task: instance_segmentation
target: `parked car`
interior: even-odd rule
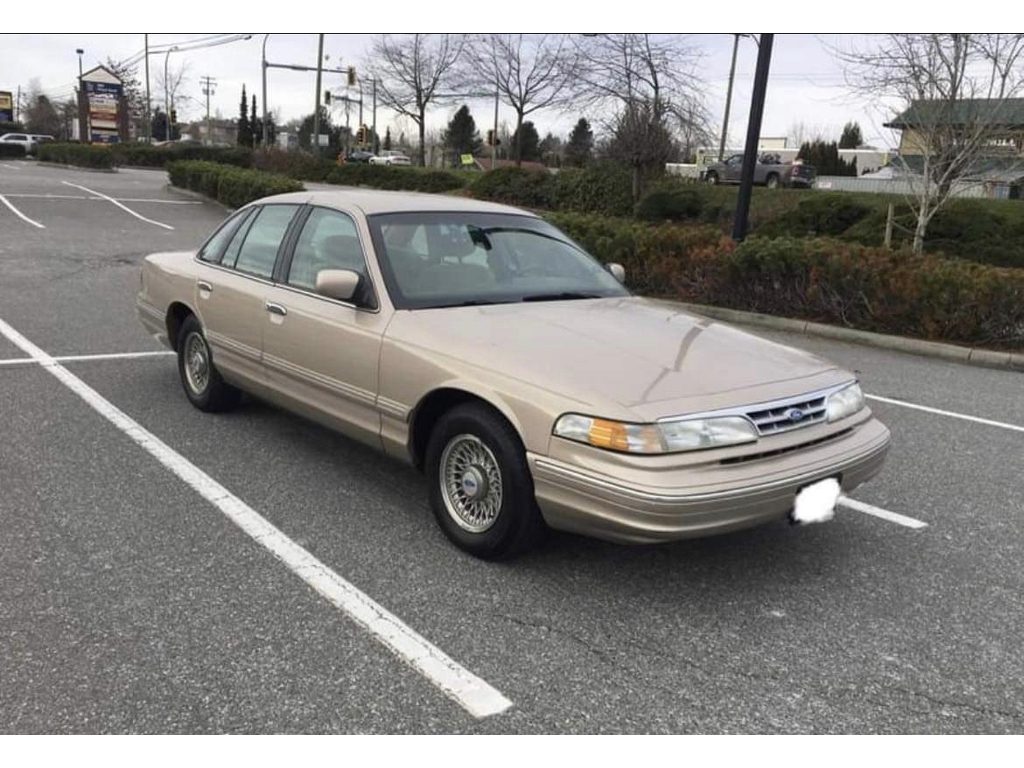
[[[624,286],[621,266],[603,267],[558,229],[532,213],[496,204],[442,196],[359,190],[282,194],[256,201],[233,213],[198,250],[158,253],[145,257],[135,306],[145,329],[176,352],[185,396],[201,411],[229,411],[246,391],[300,413],[425,471],[435,520],[454,543],[479,557],[496,558],[524,550],[547,526],[622,542],[651,542],[714,534],[787,517],[798,500],[852,490],[881,470],[890,434],[867,407],[855,376],[819,358],[687,313],[675,304],[633,296]]]
[[[754,184],[764,185],[770,188],[785,187],[812,187],[816,175],[814,168],[805,164],[783,163],[777,155],[762,153],[755,164]],[[710,184],[729,183],[738,184],[741,179],[743,154],[734,154],[721,163],[715,163],[707,167],[703,172],[701,178]]]
[[[53,142],[55,141],[55,137],[51,135],[29,134],[30,140],[34,143],[36,147],[43,144]]]
[[[0,142],[18,144],[24,148],[26,154],[30,154],[35,151],[36,143],[29,134],[23,133],[12,133],[8,132],[0,136]]]
[[[394,165],[407,166],[411,165],[411,161],[408,156],[400,152],[392,150],[384,150],[378,155],[369,159],[369,164],[386,165]]]
[[[339,155],[339,161],[343,161],[345,163],[371,163],[376,156],[373,152],[362,150],[356,150],[345,154]]]

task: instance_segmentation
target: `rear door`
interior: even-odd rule
[[[265,378],[261,362],[263,324],[267,291],[270,286],[276,260],[292,221],[301,206],[294,204],[269,204],[248,209],[228,223],[235,225],[229,230],[225,226],[200,253],[196,285],[196,305],[215,363],[228,379],[262,382]]]
[[[376,406],[380,348],[388,317],[379,311],[379,300],[367,266],[365,249],[354,217],[334,209],[315,206],[309,209],[292,239],[294,245],[281,268],[278,283],[268,288],[264,324],[263,358],[268,384],[300,411],[328,417],[337,429],[380,448],[380,416]],[[322,269],[347,269],[360,274],[360,285],[352,302],[340,301],[315,293],[316,277]]]

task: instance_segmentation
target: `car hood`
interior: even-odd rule
[[[849,380],[854,376],[812,355],[683,311],[678,304],[634,297],[591,300],[539,302],[401,311],[387,334],[393,339],[555,392],[598,415],[645,420],[769,401],[804,394]]]

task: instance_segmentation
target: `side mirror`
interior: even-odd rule
[[[320,270],[317,275],[315,285],[316,292],[325,296],[343,301],[351,301],[359,285],[360,275],[356,272],[351,270],[331,269]]]
[[[607,263],[607,269],[619,282],[624,284],[626,275],[624,267],[620,264],[616,263]]]

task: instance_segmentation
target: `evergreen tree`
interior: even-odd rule
[[[386,129],[386,132],[383,144],[383,150],[392,150],[392,142],[389,125]]]
[[[844,127],[838,145],[839,149],[855,149],[859,147],[863,144],[863,139],[859,123],[855,122],[848,122]]]
[[[240,112],[237,127],[237,144],[244,146],[252,146],[252,126],[249,121],[248,112],[248,103],[245,86],[243,84],[240,103]]]
[[[479,133],[476,128],[475,121],[470,112],[468,106],[462,105],[452,118],[442,133],[441,140],[444,147],[452,151],[456,156],[464,154],[476,154],[482,147],[482,141]]]
[[[255,146],[262,142],[262,121],[257,116],[257,103],[255,94],[253,94],[251,101],[250,129],[252,136],[251,146]]]
[[[585,165],[591,160],[594,146],[594,139],[593,132],[588,121],[581,117],[570,134],[565,149],[565,161],[567,165],[580,167]]]
[[[520,159],[526,161],[537,161],[540,157],[539,148],[540,138],[533,121],[526,121],[522,123],[520,130],[513,133],[511,140],[512,146],[520,148]]]
[[[857,172],[855,159],[848,162],[842,159],[839,154],[839,148],[837,142],[826,142],[821,139],[803,143],[797,157],[815,169],[819,176],[855,176]]]

